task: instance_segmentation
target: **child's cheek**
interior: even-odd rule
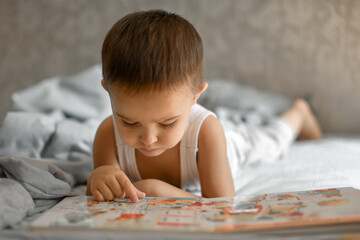
[[[169,131],[166,138],[167,140],[168,145],[173,146],[174,146],[180,142],[184,134],[186,126],[186,122],[185,124],[180,124],[178,125],[174,128]]]
[[[120,131],[119,135],[120,137],[124,142],[126,144],[129,146],[133,147],[137,147],[138,137],[136,133],[137,132],[132,130],[132,131],[127,130],[125,131]]]

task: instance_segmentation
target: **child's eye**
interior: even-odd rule
[[[123,120],[122,119],[122,124],[126,126],[127,127],[137,127],[139,123],[137,122],[133,123],[127,122]]]
[[[169,124],[160,124],[161,127],[167,129],[167,128],[171,128],[175,126],[176,122],[175,120],[174,122],[173,122]]]

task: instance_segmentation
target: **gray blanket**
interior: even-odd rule
[[[0,228],[15,226],[27,216],[31,216],[52,206],[64,197],[69,195],[74,185],[85,184],[88,176],[92,170],[92,143],[97,127],[104,118],[110,114],[110,105],[107,95],[100,85],[101,75],[101,67],[97,65],[85,71],[70,77],[58,76],[48,79],[36,85],[12,95],[12,106],[1,125],[0,132]]]
[[[21,221],[25,216],[30,215],[48,208],[57,203],[61,198],[69,193],[74,183],[73,177],[52,164],[36,160],[18,157],[0,157],[0,189],[1,193],[0,202],[0,228],[9,227]]]

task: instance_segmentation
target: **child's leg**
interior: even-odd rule
[[[309,105],[308,102],[303,99],[297,99],[292,106],[287,112],[283,113],[281,117],[286,120],[291,124],[294,129],[295,133],[299,138],[301,140],[305,140],[320,139],[322,135],[322,131],[320,126]]]

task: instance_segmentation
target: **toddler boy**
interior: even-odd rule
[[[103,76],[102,85],[109,95],[114,113],[100,125],[94,141],[94,170],[88,179],[87,194],[100,201],[128,196],[134,202],[146,196],[183,197],[193,197],[195,192],[205,197],[233,196],[235,192],[233,179],[238,173],[241,162],[248,161],[266,148],[273,148],[267,158],[279,158],[299,134],[301,139],[318,139],[321,135],[321,130],[306,101],[298,98],[291,109],[265,127],[247,128],[243,124],[240,131],[236,132],[239,126],[223,126],[217,119],[215,114],[196,103],[198,98],[207,89],[207,83],[203,81],[203,48],[201,38],[195,29],[188,21],[177,15],[160,10],[132,13],[119,20],[111,29],[104,40],[102,52]],[[227,128],[231,128],[231,134],[227,134]],[[258,144],[248,144],[258,140]]]

